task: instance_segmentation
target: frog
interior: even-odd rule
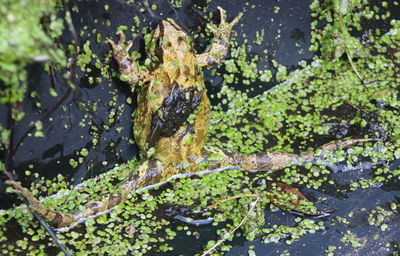
[[[152,34],[150,45],[153,45],[153,52],[158,62],[148,69],[141,69],[129,52],[132,45],[132,41],[127,42],[123,31],[116,32],[120,37],[118,43],[108,40],[112,48],[112,55],[118,65],[120,75],[132,89],[137,90],[137,108],[134,120],[134,138],[141,152],[146,158],[157,160],[157,168],[161,179],[165,179],[185,169],[193,171],[200,162],[204,159],[202,151],[206,140],[211,113],[211,109],[201,68],[221,63],[227,54],[233,26],[240,20],[241,15],[236,16],[231,22],[226,22],[226,11],[219,6],[220,22],[219,27],[210,23],[206,26],[213,33],[214,38],[209,48],[203,53],[197,54],[194,49],[191,36],[171,19],[161,21]]]
[[[219,27],[208,25],[209,29],[214,33],[214,39],[209,50],[201,54],[196,54],[193,47],[191,37],[171,19],[162,21],[156,28],[152,36],[151,40],[158,63],[146,70],[140,69],[129,53],[132,42],[125,43],[125,37],[123,32],[119,31],[120,40],[116,45],[112,40],[108,40],[113,50],[113,57],[117,62],[121,75],[133,89],[137,87],[137,109],[134,121],[134,137],[137,144],[147,158],[152,157],[168,165],[184,162],[188,159],[197,159],[204,145],[211,113],[209,100],[207,96],[204,80],[201,73],[201,67],[214,65],[220,63],[226,57],[232,28],[240,20],[240,15],[234,18],[232,22],[226,22],[226,12],[219,6],[221,21]],[[192,118],[188,123],[188,117]]]
[[[177,174],[186,173],[196,173],[206,168],[211,169],[233,166],[245,171],[254,170],[260,171],[267,170],[279,170],[290,164],[294,165],[316,160],[317,156],[312,152],[300,154],[281,152],[267,152],[255,153],[247,155],[205,145],[211,114],[211,108],[201,68],[221,63],[227,55],[233,27],[241,19],[241,13],[230,22],[226,21],[226,11],[219,6],[220,22],[218,26],[211,24],[206,25],[214,36],[211,44],[204,53],[197,54],[193,48],[191,36],[171,19],[161,21],[152,34],[151,41],[152,48],[150,54],[155,61],[147,68],[142,68],[129,52],[134,42],[127,41],[123,32],[118,30],[119,41],[107,40],[112,49],[112,56],[117,63],[121,80],[137,92],[137,109],[134,118],[134,137],[144,159],[135,172],[112,193],[104,195],[98,200],[89,202],[82,211],[71,213],[60,212],[45,206],[33,196],[31,192],[22,186],[19,182],[9,181],[15,191],[26,198],[31,209],[38,213],[49,222],[58,227],[67,227],[82,222],[92,216],[96,216],[109,210],[126,200],[133,191],[149,185],[164,181]],[[319,152],[332,152],[358,143],[371,141],[375,139],[352,139],[344,141],[331,142],[321,147]]]

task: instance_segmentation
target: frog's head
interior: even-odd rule
[[[191,51],[192,47],[191,46],[191,40],[188,34],[181,28],[172,20],[168,19],[161,22],[156,29],[153,36],[153,41],[155,42],[157,51],[158,51],[159,55],[164,56],[174,56],[179,59],[180,57],[184,57],[187,53]]]

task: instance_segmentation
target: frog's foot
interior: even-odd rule
[[[113,57],[118,64],[119,68],[121,74],[120,79],[127,82],[133,86],[133,87],[141,81],[145,81],[148,80],[149,75],[147,71],[143,70],[139,70],[138,64],[136,62],[132,57],[129,52],[129,51],[133,44],[131,40],[126,42],[126,38],[124,33],[122,31],[118,31],[117,34],[119,37],[118,43],[116,43],[110,39],[107,39],[106,42],[110,44],[112,48]]]
[[[109,43],[112,47],[114,56],[118,53],[119,53],[123,52],[128,53],[133,44],[133,43],[131,40],[127,42],[127,43],[125,46],[126,37],[123,31],[119,30],[117,33],[118,37],[119,35],[119,40],[117,44],[112,40],[107,38],[106,43]]]
[[[214,35],[215,39],[209,48],[205,53],[197,55],[197,64],[200,66],[210,66],[216,64],[221,63],[225,57],[227,53],[229,45],[229,42],[233,26],[238,22],[242,15],[241,13],[233,19],[230,23],[226,22],[226,14],[225,10],[218,6],[220,12],[221,20],[219,25],[217,26],[213,24],[208,24],[207,27]]]
[[[233,27],[240,19],[242,15],[241,13],[233,19],[230,23],[226,22],[226,11],[221,7],[219,6],[217,7],[220,13],[220,21],[221,19],[219,26],[210,23],[207,26],[208,29],[213,32],[214,36],[219,39],[223,40],[224,44],[227,44],[229,41],[231,33]]]

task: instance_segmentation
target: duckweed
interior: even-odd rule
[[[309,64],[302,63],[302,68],[289,73],[287,67],[271,59],[275,70],[264,70],[256,64],[260,57],[248,58],[249,45],[246,40],[240,45],[233,43],[231,58],[224,62],[225,75],[222,88],[217,97],[223,99],[219,105],[214,106],[208,145],[245,153],[259,152],[268,149],[283,152],[302,152],[311,151],[317,147],[319,142],[339,135],[335,130],[350,126],[357,130],[360,137],[374,137],[383,140],[355,146],[329,154],[319,151],[314,153],[321,158],[314,163],[305,163],[300,167],[289,166],[275,177],[268,172],[250,176],[237,169],[196,178],[180,178],[158,189],[131,194],[130,198],[110,212],[93,219],[88,219],[77,228],[58,234],[62,242],[74,251],[76,255],[105,255],[112,251],[117,255],[150,255],[154,252],[167,252],[175,249],[168,244],[184,229],[186,236],[198,237],[202,234],[190,231],[188,226],[177,226],[160,210],[166,205],[192,208],[194,213],[207,217],[213,217],[217,235],[221,237],[239,224],[252,203],[252,197],[224,202],[211,211],[202,211],[206,206],[235,195],[246,193],[257,193],[262,199],[239,232],[250,241],[260,237],[264,243],[283,242],[291,244],[306,234],[318,232],[325,229],[325,222],[296,217],[295,226],[273,224],[265,226],[264,209],[276,209],[270,205],[266,183],[280,181],[291,185],[317,189],[326,184],[335,184],[329,175],[333,172],[330,166],[341,164],[350,169],[355,168],[362,161],[369,161],[373,167],[370,179],[351,180],[350,190],[359,190],[399,179],[399,169],[389,169],[391,163],[400,156],[399,150],[400,118],[398,114],[398,84],[400,80],[398,69],[400,31],[400,21],[390,21],[392,28],[387,33],[377,30],[368,35],[369,42],[365,43],[352,36],[353,30],[360,30],[361,19],[387,19],[390,14],[377,15],[378,10],[363,1],[349,1],[347,6],[336,5],[339,1],[313,1],[311,7],[314,20],[311,25],[314,30],[311,49],[322,53]],[[139,161],[132,160],[74,188],[60,176],[52,180],[45,180],[34,174],[38,181],[29,188],[47,205],[65,212],[73,212],[81,210],[85,203],[116,190],[119,184],[136,172]],[[0,210],[0,251],[5,255],[25,253],[29,255],[43,255],[55,248],[44,229],[35,221],[26,206],[21,205],[11,210]],[[26,47],[24,39],[16,45],[25,66],[35,57],[45,54],[65,65],[64,53],[56,48],[55,52],[36,52],[37,49],[51,49],[41,45],[53,45],[51,38],[43,34],[32,49]],[[92,52],[90,41],[86,41],[80,51],[77,63],[83,72],[90,73],[92,65],[101,70],[102,78],[110,78],[108,65]],[[398,208],[397,202],[391,202],[389,208],[377,207],[368,213],[368,223],[384,232],[389,229],[388,222]],[[6,70],[0,77],[8,87],[2,92],[1,101],[21,102],[25,88],[18,93],[11,73]],[[250,98],[247,93],[235,89],[236,82],[250,86],[257,81],[264,83],[272,81],[283,82],[271,90]],[[342,234],[341,240],[345,246],[362,247],[366,243],[349,230]],[[110,111],[105,129],[116,123],[118,116],[117,106]],[[58,36],[62,24],[57,18],[52,16],[53,37]],[[9,131],[0,126],[1,146],[5,146],[9,138]],[[4,235],[13,227],[18,227],[22,236],[17,238]],[[34,18],[40,17],[45,11],[42,5],[34,4]],[[41,123],[36,121],[34,136],[43,136]],[[306,211],[318,211],[312,203],[307,202],[303,206]],[[80,157],[69,160],[70,166],[77,167],[81,161]],[[24,66],[12,66],[11,70],[19,70],[20,75],[25,76]],[[327,25],[318,32],[318,20],[327,20]],[[85,157],[89,154],[89,149],[83,148],[76,154]],[[335,220],[346,225],[350,223],[346,218],[338,216]],[[329,246],[326,250],[327,255],[333,255],[337,247]],[[93,144],[97,144],[99,136],[93,127]],[[256,44],[262,44],[263,30],[257,36]],[[170,1],[174,7],[181,8],[182,1]],[[226,243],[219,249],[224,252],[232,247]],[[211,240],[204,247],[211,248],[217,241]],[[282,196],[278,200],[293,200],[290,196]],[[50,10],[55,8],[53,1],[48,1]],[[209,161],[216,161],[219,157],[211,155]],[[97,42],[101,43],[102,35],[97,33]],[[119,30],[129,30],[128,26],[119,26]],[[338,109],[348,114],[337,116]],[[22,23],[20,16],[10,17]],[[248,255],[255,255],[253,250],[249,248]],[[8,67],[8,63],[0,61],[0,65]],[[108,11],[110,6],[105,5],[103,10]],[[127,98],[127,104],[131,103],[133,98]],[[115,106],[115,100],[108,105]],[[16,114],[15,120],[22,118]],[[92,78],[93,85],[98,81]],[[152,4],[153,11],[158,8]]]

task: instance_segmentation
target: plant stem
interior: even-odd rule
[[[200,256],[204,256],[208,255],[219,246],[230,236],[240,227],[246,222],[250,215],[253,211],[257,204],[261,199],[260,195],[254,194],[243,194],[241,195],[235,196],[225,199],[207,207],[208,208],[210,208],[221,203],[232,199],[244,197],[256,197],[256,200],[251,203],[251,207],[247,213],[236,227],[224,235],[222,237],[217,243],[208,250]]]

